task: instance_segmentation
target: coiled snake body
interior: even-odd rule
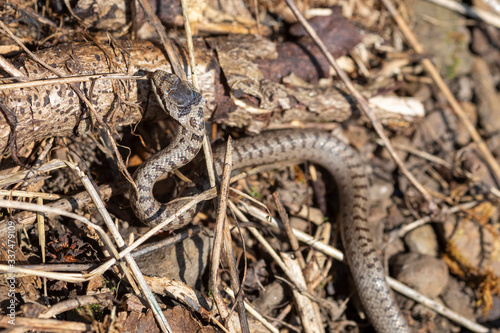
[[[282,161],[307,160],[322,166],[331,174],[335,181],[339,192],[341,224],[340,228],[347,259],[362,303],[373,325],[378,332],[409,332],[408,326],[393,298],[392,294],[386,283],[384,269],[375,250],[367,221],[369,203],[367,198],[368,188],[368,181],[363,171],[363,162],[352,148],[326,133],[301,130],[282,131],[265,133],[259,136],[235,141],[233,153],[233,169]],[[197,153],[201,147],[204,128],[203,117],[204,100],[201,95],[191,84],[163,71],[156,71],[151,77],[152,86],[156,96],[166,111],[181,124],[177,138],[167,147],[142,164],[134,176],[139,192],[131,191],[131,201],[133,209],[138,218],[150,225],[156,225],[174,212],[175,207],[168,204],[162,204],[154,199],[152,191],[153,185],[160,176],[189,162]],[[190,220],[195,211],[193,210],[171,224],[167,229],[177,229]],[[223,152],[215,149],[214,154],[215,165],[219,174],[221,169]]]

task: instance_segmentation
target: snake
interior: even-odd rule
[[[368,224],[369,204],[368,197],[369,181],[364,171],[365,165],[362,159],[352,147],[326,132],[293,129],[265,132],[257,136],[235,140],[233,148],[233,170],[257,165],[291,161],[307,161],[320,165],[332,176],[336,185],[339,201],[340,232],[349,267],[361,302],[375,330],[380,333],[403,333],[411,331],[386,282],[385,271],[374,245]],[[156,181],[167,173],[189,163],[198,153],[202,145],[205,128],[203,115],[205,106],[205,101],[202,95],[191,83],[165,71],[157,70],[150,75],[152,89],[163,109],[180,125],[175,137],[169,145],[141,164],[133,175],[137,188],[131,187],[130,198],[132,208],[138,219],[153,227],[174,213],[179,204],[164,204],[154,199],[153,188]],[[175,230],[190,222],[197,209],[192,209],[167,226],[165,230]],[[224,147],[214,150],[214,164],[216,173],[220,174],[223,163]]]

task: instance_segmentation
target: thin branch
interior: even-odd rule
[[[171,332],[169,325],[160,308],[160,307],[145,280],[134,258],[128,252],[124,258],[133,274],[135,279],[138,283],[141,291],[146,298],[158,323],[161,330],[165,332]],[[95,204],[97,209],[120,248],[125,248],[126,244],[119,232],[117,227],[111,218],[93,184],[90,180],[77,166],[67,162],[68,166],[74,170],[79,176],[84,186],[89,193]],[[130,283],[136,288],[134,281],[124,266],[122,266],[124,274],[126,275]],[[120,259],[119,255],[114,246],[111,250],[115,259],[118,260]],[[118,264],[123,265],[119,260]]]
[[[165,30],[163,26],[158,18],[154,13],[148,1],[142,0],[138,0],[140,4],[143,9],[147,19],[151,25],[155,28],[166,51],[170,62],[172,67],[172,72],[174,73],[182,79],[186,81],[186,75],[183,69],[183,67],[179,60],[179,58],[173,46],[173,44],[169,38],[167,38]]]
[[[199,84],[198,77],[196,71],[196,61],[194,55],[194,47],[193,45],[191,28],[189,19],[188,6],[187,0],[181,0],[182,12],[183,12],[184,24],[186,35],[190,65],[192,80],[194,86],[199,90]],[[206,131],[205,131],[203,139],[203,149],[206,159],[207,171],[209,179],[210,186],[213,187],[215,186],[215,175],[213,167],[213,156],[210,143]]]
[[[288,215],[282,202],[280,197],[279,192],[273,192],[272,196],[277,208],[280,217],[284,225],[285,231],[290,244],[292,250],[295,254],[299,262],[302,269],[306,269],[306,264],[303,256],[300,250],[298,241],[294,234],[293,234],[291,225],[289,220]]]
[[[95,110],[93,105],[78,86],[74,84],[67,84],[78,96],[85,104],[88,108],[93,118],[104,132],[111,144],[118,166],[125,177],[133,184],[133,180],[127,169],[111,133],[110,127],[106,124]],[[15,36],[9,28],[0,20],[0,26],[14,42],[20,46],[31,58],[49,71],[62,78],[67,74],[64,72],[51,66],[46,62],[41,59],[27,48],[20,39]]]
[[[89,82],[101,79],[115,79],[120,80],[127,79],[138,80],[142,79],[147,80],[146,76],[133,76],[126,74],[112,73],[108,74],[104,73],[102,74],[78,75],[61,77],[49,79],[44,79],[34,80],[23,82],[4,84],[0,85],[0,90],[4,90],[26,88],[31,87],[51,85],[65,84],[74,83]],[[2,78],[5,79],[12,79],[10,78]]]
[[[245,301],[244,304],[245,308],[253,317],[264,325],[267,329],[273,333],[279,333],[280,331],[268,321],[250,304]],[[231,289],[227,288],[225,290],[234,300],[234,293]]]
[[[230,137],[227,143],[223,169],[223,182],[220,188],[219,199],[217,211],[216,226],[212,252],[209,285],[216,305],[222,318],[226,325],[231,325],[230,316],[230,312],[224,302],[218,287],[218,273],[220,260],[223,247],[224,235],[224,228],[226,221],[227,197],[229,190],[229,183],[232,164],[232,140]]]
[[[495,27],[500,29],[500,16],[487,11],[472,7],[467,5],[460,2],[447,0],[425,0],[435,4],[455,11],[459,13],[477,20],[482,21]]]
[[[390,277],[387,277],[387,282],[391,288],[408,297],[421,303],[440,314],[461,325],[469,329],[474,332],[484,333],[489,332],[487,328],[474,322],[447,308],[437,302],[430,299],[410,288],[402,284],[398,281]],[[296,237],[301,241],[335,259],[340,261],[344,261],[344,254],[337,249],[329,245],[324,244],[307,234],[296,229],[292,229]],[[239,206],[242,210],[247,212],[265,224],[276,228],[280,228],[281,222],[271,217],[265,213],[254,207],[241,202]]]
[[[448,87],[433,64],[429,59],[424,57],[422,60],[422,64],[443,94],[448,101],[453,110],[465,127],[478,147],[492,171],[497,183],[497,187],[500,183],[500,166],[484,142],[481,137]],[[418,54],[424,55],[425,53],[424,47],[420,44],[415,35],[399,14],[390,0],[381,0],[384,5],[390,13],[405,37],[408,43],[414,50]]]
[[[328,50],[325,45],[297,8],[292,0],[285,0],[288,5],[298,20],[317,45],[330,64],[344,83],[351,94],[353,95],[361,109],[369,119],[372,125],[384,144],[391,156],[398,166],[400,170],[409,180],[422,195],[428,203],[431,211],[435,211],[436,207],[432,197],[419,181],[411,174],[397,154],[383,131],[383,127],[379,121],[374,115],[366,100],[357,89],[356,89],[347,75],[339,66],[334,58]]]
[[[26,80],[26,78],[22,72],[18,70],[15,66],[13,66],[11,62],[2,56],[0,56],[0,67],[6,71],[6,72],[15,77],[19,80]]]
[[[80,307],[87,305],[94,304],[99,304],[105,307],[113,305],[113,293],[111,292],[102,293],[93,295],[78,295],[65,301],[60,302],[53,305],[45,312],[40,314],[38,318],[44,318],[48,319],[53,317],[61,313]]]

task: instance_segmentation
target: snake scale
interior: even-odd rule
[[[392,294],[386,283],[384,269],[374,247],[367,221],[369,206],[368,198],[368,180],[364,172],[364,163],[352,148],[326,133],[302,130],[286,130],[266,133],[258,136],[235,141],[233,153],[233,169],[277,162],[296,160],[307,160],[322,166],[330,173],[338,186],[340,205],[340,228],[347,259],[361,300],[371,322],[377,332],[410,332],[409,328],[393,298]],[[176,75],[157,70],[150,77],[153,90],[164,110],[172,116],[180,125],[177,136],[168,147],[154,155],[139,167],[134,176],[138,191],[131,190],[131,203],[134,211],[138,218],[147,224],[153,226],[159,223],[174,212],[178,205],[162,204],[154,198],[152,190],[155,183],[165,173],[181,167],[193,159],[201,148],[204,131],[203,113],[205,102],[202,96],[189,82],[181,80]],[[196,211],[192,210],[169,225],[166,229],[177,229],[190,221]],[[214,162],[217,174],[221,172],[223,151],[217,148],[214,152]]]

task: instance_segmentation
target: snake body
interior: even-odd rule
[[[337,184],[341,220],[340,225],[341,234],[347,258],[359,296],[371,322],[377,332],[402,333],[411,331],[394,300],[391,292],[386,283],[384,269],[374,247],[367,221],[369,206],[367,195],[369,183],[364,171],[364,164],[355,151],[350,147],[327,133],[302,130],[287,130],[265,133],[256,137],[235,140],[233,152],[233,169],[284,161],[303,161],[307,160],[322,166],[331,174]],[[157,224],[173,213],[175,208],[168,204],[162,204],[155,200],[152,193],[152,188],[156,180],[165,173],[186,164],[200,150],[203,131],[203,99],[197,90],[190,84],[164,72],[158,71],[152,75],[152,85],[161,104],[182,125],[173,143],[144,163],[135,174],[135,180],[138,185],[138,194],[131,190],[131,204],[138,218],[150,225]],[[223,149],[214,150],[214,162],[217,174],[221,172]],[[190,221],[190,216],[183,216],[180,220],[171,224],[167,229],[175,229]],[[195,214],[193,209],[188,215]]]
[[[174,207],[162,204],[155,199],[152,192],[155,183],[161,176],[186,164],[194,158],[201,148],[204,132],[204,120],[203,116],[205,101],[197,89],[190,83],[181,79],[177,76],[163,71],[156,71],[150,77],[152,89],[163,109],[180,124],[177,135],[167,148],[155,154],[138,168],[134,175],[134,179],[138,190],[132,189],[130,193],[132,208],[135,214],[140,220],[149,225],[156,225],[170,215]],[[177,229],[182,225],[172,224],[169,229]]]

